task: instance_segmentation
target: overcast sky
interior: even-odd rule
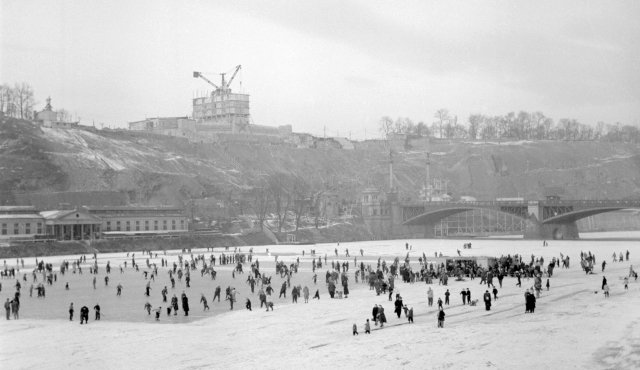
[[[81,118],[81,123],[125,127],[127,122],[154,116],[191,116],[191,97],[208,89],[206,82],[192,77],[193,70],[202,71],[216,82],[218,72],[229,72],[240,63],[243,69],[231,88],[250,94],[253,123],[271,125],[292,124],[294,131],[322,134],[326,125],[327,135],[362,137],[380,136],[377,125],[381,116],[406,117],[431,124],[435,110],[446,107],[464,123],[472,112],[493,115],[522,110],[541,111],[555,119],[574,118],[590,125],[600,121],[640,125],[640,1],[338,1],[164,1],[50,1],[6,0],[0,1],[0,83],[28,82],[34,87],[39,110],[50,94],[55,109],[64,108]]]

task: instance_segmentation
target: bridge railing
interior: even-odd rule
[[[632,207],[640,207],[640,200],[545,200],[540,202],[540,204],[546,206],[561,206],[565,205],[578,206],[609,207],[623,207],[627,206]]]
[[[473,201],[469,202],[453,201],[432,201],[430,202],[401,203],[401,207],[453,207],[486,207],[509,206],[528,206],[530,201]],[[535,201],[537,204],[545,206],[560,206],[564,205],[579,206],[592,206],[605,207],[609,206],[614,207],[623,206],[640,207],[640,199],[636,200],[543,200]]]
[[[507,206],[527,206],[529,202],[525,201],[468,201],[464,202],[448,201],[430,201],[432,202],[401,203],[400,205],[403,207],[484,207]]]

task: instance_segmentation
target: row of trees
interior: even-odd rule
[[[33,112],[35,103],[34,96],[34,90],[28,83],[23,82],[21,83],[17,83],[12,86],[5,84],[0,85],[0,111],[4,113],[7,116],[23,119],[33,119]]]
[[[303,216],[312,216],[317,229],[321,218],[325,217],[326,211],[326,202],[324,197],[330,189],[315,189],[302,178],[281,174],[272,174],[255,184],[250,193],[250,206],[256,214],[260,229],[270,214],[276,219],[277,231],[281,232],[287,223],[294,223],[296,232],[300,226]],[[293,214],[294,220],[288,219]]]
[[[502,116],[489,116],[481,114],[474,114],[470,116],[465,124],[459,123],[457,116],[451,114],[445,109],[440,109],[434,115],[435,121],[429,126],[422,122],[415,123],[410,119],[401,117],[394,120],[386,116],[381,118],[379,129],[386,136],[393,134],[406,134],[439,138],[456,139],[485,140],[510,139],[515,140],[597,140],[636,143],[640,142],[640,130],[636,126],[616,124],[607,124],[603,122],[598,122],[595,127],[581,123],[575,119],[561,119],[556,121],[540,112],[526,112],[522,111],[517,114],[512,112]]]

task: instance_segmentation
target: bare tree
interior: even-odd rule
[[[24,82],[19,84],[16,83],[14,89],[14,101],[16,105],[16,110],[19,118],[24,119],[28,119],[32,118],[33,114],[34,98],[34,93],[32,87]]]
[[[386,138],[393,130],[393,121],[390,117],[386,116],[385,116],[383,117],[382,117],[379,124],[379,128],[380,132],[384,134]]]
[[[443,138],[444,137],[443,132],[444,125],[449,122],[450,118],[448,110],[443,108],[444,109],[440,109],[435,113],[434,117],[438,120],[434,123],[438,126],[439,130],[439,138]]]
[[[291,203],[291,194],[287,188],[286,177],[282,174],[273,174],[269,179],[269,186],[268,188],[270,196],[274,203],[277,222],[278,232],[282,231],[283,224],[285,223],[287,214]]]

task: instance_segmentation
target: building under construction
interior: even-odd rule
[[[193,71],[193,77],[203,80],[215,89],[210,92],[192,99],[192,117],[157,117],[129,123],[129,130],[154,132],[163,135],[182,137],[194,142],[240,141],[245,142],[281,142],[292,139],[292,125],[284,125],[276,127],[261,125],[251,124],[249,94],[233,93],[231,87],[242,67],[238,64],[231,73],[220,73],[220,82],[213,83],[203,72]],[[231,74],[231,78],[227,78],[227,74]]]
[[[215,88],[208,96],[202,97],[197,97],[193,99],[193,113],[192,117],[196,122],[197,125],[202,126],[208,125],[215,126],[219,129],[225,127],[231,132],[238,132],[243,131],[250,122],[250,102],[248,94],[233,93],[230,87],[241,68],[241,65],[236,66],[231,78],[226,79],[226,73],[220,73],[221,79],[219,84],[214,83],[206,77],[200,72],[193,72],[193,77],[202,79]]]

